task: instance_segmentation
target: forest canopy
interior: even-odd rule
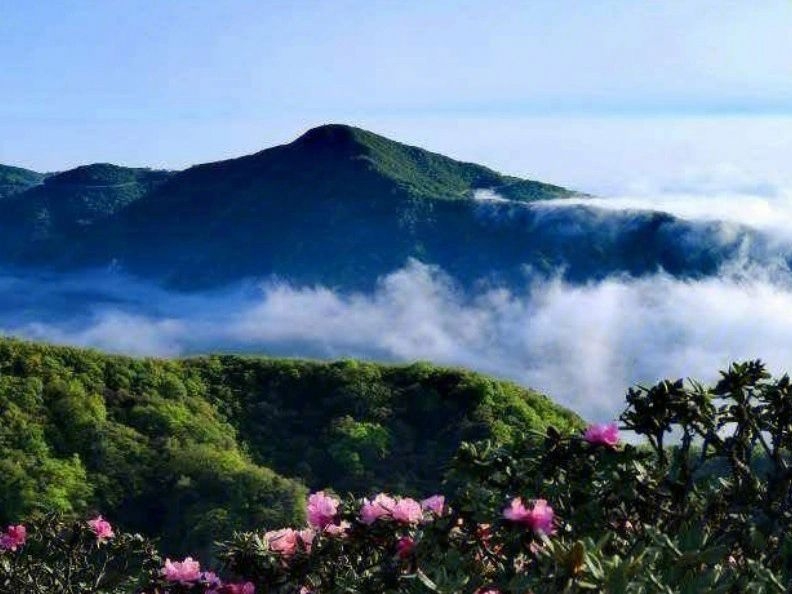
[[[538,393],[475,373],[421,363],[390,366],[355,361],[321,362],[226,355],[177,360],[138,359],[106,355],[95,351],[2,339],[0,343],[0,524],[41,511],[70,514],[103,513],[122,520],[123,528],[162,538],[163,548],[175,552],[207,553],[212,542],[244,527],[263,525],[284,525],[301,521],[306,490],[331,486],[339,492],[365,494],[372,489],[416,494],[438,488],[445,469],[461,442],[490,438],[509,443],[531,430],[544,430],[550,425],[568,432],[582,427],[582,420]]]

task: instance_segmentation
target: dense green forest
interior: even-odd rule
[[[162,538],[165,551],[207,552],[211,541],[242,527],[282,525],[301,520],[306,490],[331,486],[340,492],[367,493],[374,488],[417,494],[438,488],[444,470],[461,441],[490,438],[508,442],[551,425],[566,431],[582,426],[580,418],[533,391],[467,371],[423,364],[388,366],[347,360],[330,363],[233,356],[211,356],[181,360],[134,359],[85,350],[0,339],[0,525],[42,509],[74,513],[99,512],[123,519],[124,527]]]
[[[16,188],[18,195],[8,198],[4,203],[3,213],[0,217],[0,247],[6,259],[29,258],[40,252],[46,253],[83,234],[92,226],[101,222],[151,191],[169,176],[170,172],[128,168],[107,164],[94,164],[47,176],[33,177],[29,171],[27,175],[6,176],[10,180],[16,180],[17,185],[9,184],[6,189],[12,190]]]
[[[28,189],[42,182],[44,178],[44,174],[21,168],[4,165],[0,165],[0,199],[10,196]]]

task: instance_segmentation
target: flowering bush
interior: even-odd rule
[[[160,563],[155,547],[141,536],[122,533],[115,534],[110,524],[100,516],[88,521],[64,521],[53,514],[34,519],[25,525],[10,526],[0,540],[0,592],[32,594],[91,594],[99,592],[106,594],[126,594],[141,589],[149,581],[149,574],[155,571]]]
[[[0,537],[0,586],[14,592],[137,592],[151,594],[288,594],[382,593],[509,594],[572,592],[648,593],[653,592],[786,592],[792,581],[792,386],[788,376],[771,380],[760,361],[733,365],[713,388],[678,381],[631,389],[619,424],[593,425],[577,435],[562,434],[552,428],[506,445],[490,441],[462,445],[447,475],[443,493],[420,499],[386,493],[340,497],[328,491],[313,492],[306,501],[307,526],[265,527],[239,534],[218,546],[215,572],[191,558],[164,561],[145,540],[116,531],[100,517],[68,526],[54,522],[10,526]],[[620,442],[620,430],[635,435],[635,443]]]

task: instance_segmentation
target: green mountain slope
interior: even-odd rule
[[[45,176],[37,172],[21,168],[4,165],[0,165],[0,200],[12,195],[26,190],[42,182]]]
[[[280,275],[299,282],[316,282],[349,287],[369,285],[379,276],[403,265],[410,257],[445,265],[449,249],[457,259],[478,242],[491,241],[492,232],[476,222],[474,190],[495,188],[522,202],[573,195],[563,188],[499,175],[487,168],[454,160],[351,127],[332,125],[311,130],[293,142],[242,158],[197,166],[176,175],[147,196],[130,205],[90,237],[74,239],[67,255],[72,266],[103,265],[112,260],[133,273],[160,278],[183,287],[214,285],[253,276]],[[485,254],[486,265],[495,265],[495,254],[489,248]]]
[[[2,234],[0,245],[6,253],[29,256],[42,249],[46,254],[52,249],[64,250],[63,240],[68,237],[71,242],[84,235],[90,226],[107,218],[147,194],[169,176],[170,172],[128,168],[107,164],[93,164],[48,176],[35,185],[6,199],[3,205],[3,215],[0,219],[0,230]]]
[[[482,166],[461,162],[349,126],[329,125],[310,130],[295,141],[240,158],[201,165],[176,173],[93,165],[48,177],[45,182],[6,198],[0,212],[0,264],[66,270],[109,267],[176,288],[191,290],[217,287],[245,279],[280,278],[299,285],[321,285],[340,290],[371,290],[380,278],[404,266],[411,258],[440,267],[465,288],[491,283],[522,291],[531,279],[561,272],[569,282],[587,282],[616,274],[642,275],[662,269],[676,276],[697,277],[715,273],[723,263],[736,256],[752,230],[744,228],[728,234],[719,232],[719,222],[685,221],[663,213],[601,210],[582,205],[559,208],[547,200],[581,195],[556,186],[505,176]],[[475,190],[490,190],[506,200],[481,200]],[[750,237],[751,245],[762,246],[762,238]]]
[[[445,465],[461,440],[495,436],[507,441],[530,429],[541,429],[550,424],[567,431],[580,426],[581,419],[532,391],[469,372],[426,365],[388,366],[350,361],[329,363],[230,356],[216,356],[172,361],[109,356],[93,351],[0,339],[0,525],[37,508],[79,512],[97,510],[129,523],[127,527],[163,537],[168,551],[195,551],[238,527],[283,525],[299,520],[305,488],[331,487],[363,493],[382,488],[420,494],[437,488]]]
[[[321,152],[329,149],[346,155],[351,159],[360,159],[370,168],[415,196],[428,199],[470,199],[475,189],[488,189],[496,191],[507,198],[524,201],[565,197],[571,195],[569,191],[561,187],[499,174],[491,169],[472,163],[461,162],[420,148],[399,143],[360,128],[338,125],[328,125],[310,130],[290,145],[297,152],[303,150]],[[266,150],[258,155],[265,157]]]

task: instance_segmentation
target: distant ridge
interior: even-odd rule
[[[42,182],[45,175],[31,170],[5,165],[0,165],[0,200],[7,197],[25,190]]]
[[[6,197],[0,217],[0,247],[8,260],[27,256],[51,249],[68,250],[68,246],[85,234],[89,227],[106,219],[126,206],[145,195],[170,176],[170,172],[128,168],[109,164],[91,164],[45,176],[26,171],[22,178],[27,184]]]

